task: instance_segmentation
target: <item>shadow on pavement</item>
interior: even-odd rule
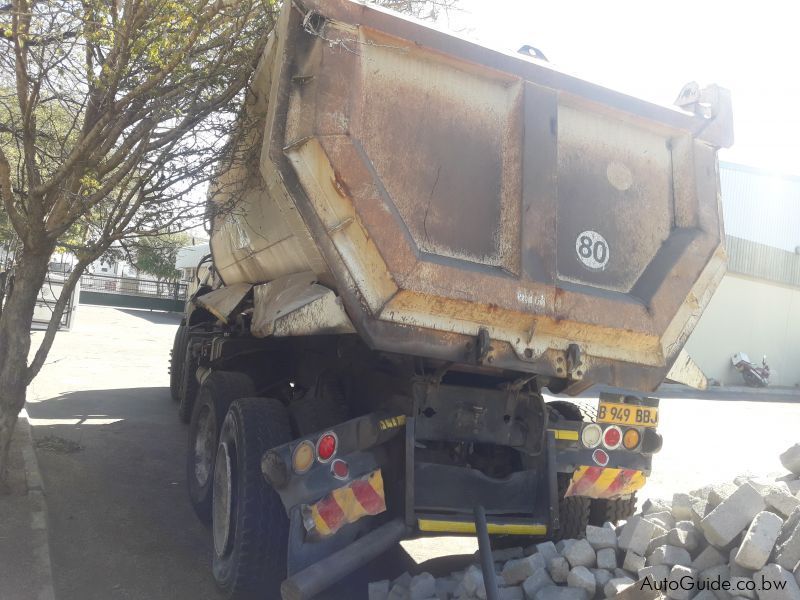
[[[116,598],[195,600],[220,599],[209,569],[212,543],[209,531],[197,520],[188,501],[185,486],[186,427],[180,424],[168,389],[161,386],[72,392],[28,406],[47,494],[50,517],[50,534],[55,590],[59,600],[104,600]],[[422,571],[399,545],[317,598],[327,600],[342,599],[365,600],[368,581],[397,577],[403,570]]]
[[[142,309],[116,308],[121,312],[150,321],[155,324],[179,324],[183,317],[182,313],[167,312]]]
[[[210,549],[207,530],[197,521],[188,502],[184,484],[184,464],[186,448],[186,428],[179,423],[167,387],[76,391],[28,406],[48,498],[51,551],[55,590],[59,600],[104,600],[114,598],[164,598],[214,600],[219,598],[209,571]]]

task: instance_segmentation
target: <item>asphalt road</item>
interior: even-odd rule
[[[60,333],[47,364],[31,388],[28,404],[47,492],[54,582],[58,600],[160,599],[213,600],[219,598],[209,572],[210,534],[191,513],[184,486],[186,428],[179,423],[168,390],[167,359],[178,317],[161,313],[81,306],[73,332]],[[665,496],[748,472],[755,474],[781,473],[778,453],[798,440],[797,425],[800,421],[800,396],[772,395],[759,398],[735,395],[733,399],[717,394],[714,399],[666,398],[661,403],[661,431],[665,439],[664,449],[654,460],[655,472],[643,495]],[[388,560],[379,560],[327,596],[331,598],[357,598],[367,580],[381,578],[408,565],[405,554],[397,553]],[[404,544],[417,561],[448,553],[473,552],[476,546],[473,540],[440,538]]]

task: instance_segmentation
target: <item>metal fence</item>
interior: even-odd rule
[[[81,291],[145,297],[149,298],[159,298],[175,300],[185,300],[187,292],[187,284],[183,282],[159,282],[154,280],[93,274],[84,274],[81,278]]]

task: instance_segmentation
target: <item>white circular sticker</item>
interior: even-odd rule
[[[591,270],[603,270],[607,266],[610,256],[610,249],[607,242],[603,236],[596,231],[588,230],[579,234],[576,240],[576,252],[579,260],[585,267]]]

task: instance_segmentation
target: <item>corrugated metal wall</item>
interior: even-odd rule
[[[728,163],[720,163],[720,174],[729,266],[727,275],[685,347],[708,376],[728,385],[743,383],[740,375],[731,367],[730,356],[737,352],[745,352],[756,362],[765,353],[776,372],[772,380],[773,385],[794,386],[800,383],[800,254],[796,251],[800,244],[800,178],[775,175],[756,169]]]
[[[774,175],[750,168],[728,163],[720,163],[720,174],[726,234],[735,237],[755,242],[794,253],[796,248],[800,245],[800,178]]]

